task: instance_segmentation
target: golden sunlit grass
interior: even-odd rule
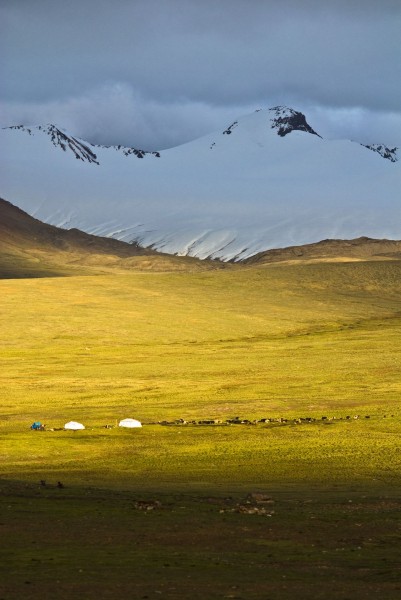
[[[265,431],[189,430],[174,432],[174,444],[167,433],[148,429],[140,434],[143,447],[134,468],[127,447],[132,438],[114,430],[103,435],[86,433],[72,440],[59,436],[34,438],[26,431],[33,419],[57,428],[73,418],[95,428],[131,415],[147,423],[166,419],[227,418],[238,415],[246,418],[355,415],[360,412],[372,416],[367,444],[377,435],[380,441],[383,415],[399,414],[401,345],[400,324],[401,270],[399,262],[369,263],[329,264],[263,267],[199,273],[142,274],[2,281],[2,380],[3,432],[13,432],[9,451],[18,455],[19,466],[6,460],[2,467],[9,474],[22,470],[27,477],[46,466],[62,473],[53,444],[62,444],[63,465],[77,460],[73,448],[78,445],[83,468],[94,477],[104,477],[105,468],[114,482],[117,472],[151,473],[146,481],[158,478],[159,451],[168,455],[169,472],[177,467],[183,483],[196,466],[195,481],[205,477],[210,469],[212,483],[224,472],[227,482],[236,470],[236,461],[219,454],[214,463],[201,449],[203,443],[229,446],[241,465],[246,448],[247,464],[255,462],[254,481],[262,475],[267,453],[280,463],[280,448],[293,448],[290,453],[299,457],[308,443],[308,460],[320,461],[320,439],[336,445],[336,436],[349,442],[339,446],[351,456],[360,472],[372,474],[377,467],[375,460],[368,469],[357,449],[364,438],[351,435],[349,423],[338,424],[329,431],[315,426],[307,437],[292,428],[283,428],[266,438]],[[183,466],[177,456],[179,446],[186,448],[192,459]],[[29,458],[31,443],[39,444],[38,460]],[[336,450],[333,457],[341,463],[343,454]],[[284,476],[291,477],[291,460]]]

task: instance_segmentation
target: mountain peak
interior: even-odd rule
[[[262,118],[264,119],[267,112],[271,129],[275,130],[277,134],[282,138],[293,131],[302,131],[321,137],[307,122],[304,114],[289,107],[281,105],[266,109],[268,110],[258,109],[254,112],[263,114]],[[230,135],[239,126],[243,124],[243,118],[235,121],[223,131],[223,134]]]
[[[307,122],[304,114],[285,106],[277,106],[269,109],[272,114],[271,121],[271,128],[276,130],[279,136],[283,137],[295,130],[302,131],[321,137]]]

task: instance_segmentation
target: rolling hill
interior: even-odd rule
[[[66,230],[41,222],[5,200],[0,199],[0,279],[9,278],[42,277],[74,275],[84,275],[106,273],[118,273],[134,271],[152,271],[199,270],[222,267],[219,263],[188,257],[177,257],[142,248],[135,244],[131,244],[113,239],[90,235],[76,229]]]

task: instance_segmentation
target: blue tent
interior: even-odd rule
[[[41,422],[37,421],[33,423],[30,428],[32,430],[40,430],[42,426]]]

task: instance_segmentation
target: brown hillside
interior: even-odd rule
[[[79,275],[138,270],[143,271],[165,271],[209,269],[222,267],[222,264],[211,261],[202,261],[194,258],[171,256],[113,239],[90,235],[76,229],[64,230],[41,222],[5,200],[0,199],[0,278],[47,277],[52,276]]]
[[[279,249],[273,249],[256,254],[243,262],[248,265],[284,262],[292,263],[297,262],[330,262],[380,260],[401,260],[401,241],[372,239],[367,237],[361,237],[350,240],[340,240],[330,239],[311,244],[299,246],[295,246]]]

